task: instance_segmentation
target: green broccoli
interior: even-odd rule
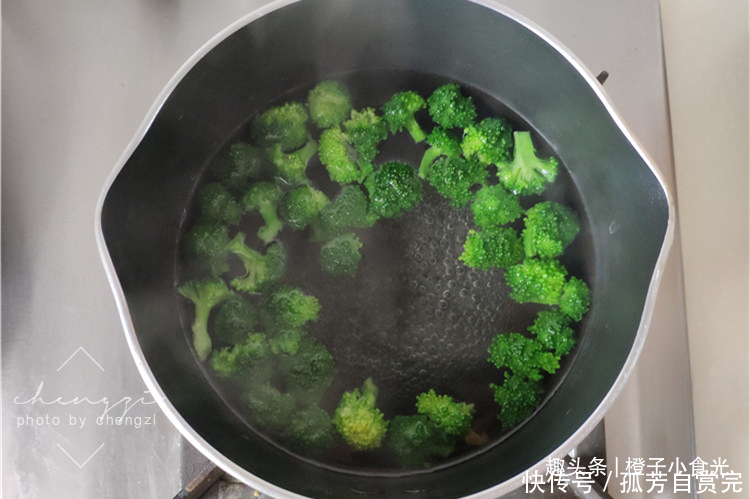
[[[575,345],[576,341],[574,330],[570,326],[572,321],[571,318],[560,311],[552,309],[553,310],[544,310],[539,312],[534,322],[528,329],[531,334],[548,350],[553,352],[559,358],[563,356],[568,355]]]
[[[361,391],[357,389],[344,393],[334,414],[333,422],[337,430],[347,443],[355,449],[362,451],[375,449],[380,447],[387,431],[388,423],[385,419],[383,414],[376,406],[377,388],[370,377],[364,381]]]
[[[348,134],[338,127],[333,127],[322,131],[319,142],[319,156],[321,163],[325,166],[331,180],[343,185],[355,182],[360,183],[373,171],[371,160],[365,160],[354,147]]]
[[[552,258],[562,255],[565,249],[575,238],[579,230],[579,225],[575,213],[569,208],[555,202],[545,201],[536,204],[527,210],[524,220],[525,227],[522,232],[526,257],[538,256],[542,258]]]
[[[451,158],[462,155],[461,144],[461,140],[452,132],[436,125],[427,137],[426,140],[430,147],[426,149],[420,162],[418,173],[420,178],[424,179],[428,178],[432,165],[438,157],[445,156]]]
[[[443,431],[448,435],[459,437],[466,435],[471,427],[472,413],[475,405],[462,402],[456,402],[451,396],[445,395],[438,395],[433,388],[428,391],[418,395],[416,405],[418,413],[427,416],[430,422]]]
[[[437,159],[432,165],[427,178],[428,182],[443,196],[449,199],[453,208],[464,208],[474,197],[473,187],[478,184],[485,184],[487,177],[487,169],[477,162],[460,156],[452,157],[445,156]]]
[[[388,129],[385,121],[379,116],[378,116],[373,108],[367,108],[360,110],[352,110],[351,114],[349,119],[343,122],[343,126],[352,145],[359,154],[362,161],[371,163],[377,154],[379,144],[388,137]]]
[[[263,242],[267,244],[276,237],[279,231],[283,228],[283,224],[277,214],[277,206],[278,202],[281,197],[281,192],[274,182],[259,182],[253,184],[245,193],[242,199],[242,205],[245,211],[249,212],[257,209],[263,219],[265,224],[259,228],[257,235]]]
[[[251,293],[258,291],[268,284],[278,281],[284,275],[287,257],[285,247],[279,242],[275,242],[268,247],[264,255],[248,247],[245,243],[245,234],[239,231],[227,246],[227,250],[239,258],[244,267],[245,273],[232,279],[230,283],[232,287],[240,291]]]
[[[326,129],[340,124],[348,117],[352,108],[351,97],[347,88],[342,84],[333,80],[327,80],[319,83],[308,93],[307,102],[312,121],[321,129]]]
[[[243,405],[248,408],[253,423],[267,430],[276,432],[285,431],[288,427],[295,409],[296,401],[293,396],[287,393],[282,393],[268,382],[253,386],[241,395],[240,400]]]
[[[286,382],[287,391],[298,390],[308,390],[325,388],[329,386],[335,373],[334,359],[323,343],[311,336],[305,336],[299,340],[297,351],[292,354],[280,354],[279,359],[278,371]]]
[[[497,118],[486,118],[476,124],[472,124],[465,128],[463,139],[461,143],[461,147],[465,157],[473,159],[484,165],[495,164],[510,160],[512,144],[512,127],[505,119]]]
[[[537,157],[530,132],[513,132],[514,144],[513,161],[501,161],[498,165],[498,178],[505,188],[518,195],[540,194],[548,184],[554,181],[557,175],[558,163],[554,156],[544,160]]]
[[[458,257],[465,265],[482,270],[487,270],[493,268],[505,268],[520,262],[523,257],[523,245],[515,230],[510,227],[499,227],[479,231],[469,230],[464,246],[464,252]]]
[[[288,185],[295,186],[310,183],[305,172],[312,157],[316,154],[318,146],[315,141],[310,140],[302,147],[290,152],[284,152],[279,144],[274,144],[269,149],[270,159],[276,170],[280,179]]]
[[[248,335],[253,332],[258,320],[256,309],[252,304],[237,294],[234,294],[221,304],[215,317],[213,323],[212,333],[213,339],[223,346],[230,346],[242,342],[247,339]]]
[[[534,258],[527,258],[522,263],[509,267],[505,273],[505,279],[511,290],[510,297],[520,303],[530,302],[551,305],[558,304],[566,281],[567,271],[557,260],[541,260]]]
[[[446,458],[455,450],[455,442],[429,421],[428,416],[416,414],[414,415],[397,415],[390,421],[384,445],[393,452],[401,466],[407,468],[423,468],[429,466],[437,458]]]
[[[206,359],[212,350],[212,342],[208,330],[208,321],[212,309],[233,294],[220,278],[211,277],[193,280],[187,281],[178,288],[178,292],[193,303],[195,308],[195,316],[192,324],[193,346],[197,356],[202,361]]]
[[[247,336],[246,340],[233,346],[214,351],[211,355],[210,359],[211,367],[219,376],[227,378],[245,374],[258,363],[264,360],[268,354],[268,347],[265,334],[260,333],[253,333]]]
[[[331,275],[344,275],[355,276],[361,256],[360,251],[362,244],[359,238],[354,233],[347,233],[336,237],[328,241],[322,246],[320,255],[321,267],[324,272]]]
[[[459,84],[445,84],[435,90],[427,100],[430,115],[435,123],[440,126],[446,128],[466,128],[474,121],[477,115],[475,106],[471,97],[467,97],[462,94]]]
[[[220,167],[217,173],[219,181],[226,187],[233,191],[243,191],[250,185],[252,181],[257,180],[262,176],[267,160],[263,150],[261,148],[239,141],[232,144],[224,155],[221,156]]]
[[[394,218],[413,208],[421,202],[423,194],[423,188],[422,183],[412,167],[404,163],[393,161],[384,164],[364,183],[369,193],[370,203],[370,212],[380,217]]]
[[[282,286],[271,295],[267,304],[267,309],[273,320],[282,325],[297,327],[301,326],[310,321],[317,321],[320,309],[320,305],[317,299],[313,296],[305,294],[301,289],[287,286]]]
[[[281,105],[270,108],[254,118],[251,124],[251,136],[260,146],[269,147],[277,143],[283,152],[288,152],[300,148],[308,141],[309,133],[307,127],[309,117],[304,105],[298,102],[290,101]]]
[[[565,284],[562,290],[562,294],[559,301],[560,310],[575,321],[580,321],[585,313],[589,311],[591,294],[588,285],[582,280],[572,276]]]
[[[204,220],[209,221],[221,222],[231,225],[236,225],[239,221],[242,215],[242,208],[235,198],[223,184],[214,182],[205,185],[200,189],[199,196],[199,202],[201,209],[201,214]]]
[[[284,194],[280,200],[278,206],[278,216],[285,224],[294,230],[302,230],[308,226],[319,214],[322,209],[330,202],[327,196],[322,192],[314,188],[307,185],[303,185]]]
[[[321,210],[317,221],[313,225],[316,240],[327,240],[337,235],[341,235],[352,228],[362,228],[372,226],[379,217],[368,212],[368,200],[366,195],[358,185],[345,185],[332,203],[327,205]]]
[[[304,409],[295,412],[291,415],[291,419],[288,426],[284,432],[284,439],[293,450],[308,455],[315,454],[331,446],[334,440],[335,433],[333,424],[330,416],[327,412],[316,405],[312,405]]]
[[[200,266],[213,275],[218,276],[228,271],[229,267],[227,260],[227,246],[230,240],[228,228],[224,225],[220,223],[203,221],[186,232],[184,245],[188,256],[193,257],[198,259]]]
[[[387,124],[390,133],[394,134],[404,129],[406,129],[412,137],[415,142],[420,142],[426,139],[426,135],[417,121],[414,114],[427,107],[425,100],[418,94],[413,91],[406,91],[394,94],[384,105],[382,109],[383,117]]]
[[[559,358],[551,352],[545,350],[544,345],[535,338],[529,338],[519,333],[512,332],[508,334],[499,334],[494,337],[488,349],[489,356],[488,361],[500,369],[509,368],[513,373],[520,374],[531,380],[543,380],[543,371],[551,374],[559,370]]]
[[[273,354],[279,354],[283,353],[293,355],[295,355],[299,350],[301,340],[305,337],[307,333],[303,329],[287,327],[274,332],[274,336],[268,339],[269,346]]]
[[[508,224],[518,219],[524,212],[520,203],[518,197],[505,190],[500,184],[495,185],[485,185],[477,192],[471,207],[475,224],[483,228],[493,228]]]
[[[540,404],[542,400],[543,388],[540,380],[531,380],[521,374],[506,372],[504,381],[499,385],[493,383],[489,386],[494,392],[494,399],[500,406],[500,411],[498,415],[503,430],[507,430],[520,423],[533,413]]]

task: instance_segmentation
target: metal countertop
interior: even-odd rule
[[[196,0],[140,0],[104,4],[87,0],[59,3],[40,0],[6,0],[2,5],[2,110],[2,239],[3,497],[114,498],[170,498],[182,487],[182,439],[155,406],[139,376],[124,338],[113,298],[98,256],[94,235],[94,211],[103,184],[164,85],[189,56],[218,31],[266,1],[234,0],[210,4]],[[595,73],[606,69],[611,75],[604,86],[624,119],[674,187],[674,179],[658,1],[540,0],[509,0],[504,3],[544,27],[567,46]],[[692,459],[692,429],[687,345],[678,238],[662,285],[648,340],[635,373],[606,419],[608,453],[621,459],[629,456]]]

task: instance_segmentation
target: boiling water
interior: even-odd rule
[[[290,255],[284,283],[295,286],[316,297],[322,306],[318,321],[305,325],[306,331],[324,343],[335,360],[337,373],[320,406],[332,414],[343,392],[360,386],[370,376],[379,388],[378,405],[388,419],[398,414],[413,414],[416,395],[431,389],[475,405],[472,429],[488,435],[490,445],[502,437],[489,383],[502,381],[502,373],[487,362],[487,349],[492,338],[499,333],[524,332],[542,306],[517,304],[510,299],[501,270],[482,271],[466,267],[459,260],[467,232],[473,225],[470,209],[455,209],[425,181],[423,203],[398,219],[382,219],[370,228],[354,230],[363,243],[362,257],[355,277],[332,277],[319,270],[319,244],[310,243],[309,231],[295,232],[286,229],[279,235]],[[445,79],[414,73],[382,71],[342,75],[338,77],[352,92],[354,108],[379,107],[396,91],[414,90],[426,97]],[[323,465],[363,470],[385,470],[396,466],[380,453],[353,453],[342,445],[316,458]],[[386,140],[375,163],[398,160],[417,166],[426,146],[414,143],[405,132]],[[502,116],[512,120],[515,129],[532,129],[506,106],[474,89],[464,87],[464,92],[473,96],[481,117]],[[586,278],[587,268],[582,256],[590,245],[584,223],[576,242],[568,249],[563,262],[572,274]],[[545,191],[545,197],[579,208],[577,190],[563,167],[556,182]],[[333,197],[339,187],[328,180],[325,169],[314,159],[307,172],[316,187]],[[239,416],[252,426],[233,389],[207,373],[216,387]],[[283,96],[271,106],[290,99],[303,101],[312,84]],[[248,234],[256,233],[259,217],[246,217],[239,229]],[[481,449],[467,446],[458,450],[450,459],[456,459]],[[249,139],[247,125],[226,143]],[[547,383],[551,390],[565,372],[564,368]],[[550,155],[550,150],[541,146],[539,156]],[[532,197],[525,202],[532,204],[540,199]]]

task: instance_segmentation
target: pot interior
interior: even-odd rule
[[[497,486],[538,463],[572,437],[607,398],[637,339],[641,316],[668,223],[668,200],[657,178],[612,117],[588,80],[556,49],[510,15],[465,0],[301,0],[259,17],[230,35],[198,59],[173,90],[106,194],[101,219],[104,238],[128,307],[134,334],[151,374],[178,415],[207,443],[216,459],[226,458],[248,473],[240,477],[255,486],[267,482],[297,494],[316,497],[346,497],[356,493],[402,496],[464,496]],[[356,103],[380,102],[395,90],[435,88],[436,82],[461,82],[487,110],[509,116],[521,127],[533,130],[544,152],[556,155],[565,167],[562,177],[545,195],[575,207],[584,217],[583,229],[565,263],[572,274],[585,278],[592,290],[592,309],[579,327],[577,348],[560,375],[551,381],[547,399],[531,419],[511,433],[497,436],[494,443],[439,468],[413,473],[391,473],[372,462],[348,467],[346,455],[326,464],[301,458],[285,451],[252,429],[196,361],[186,339],[185,308],[174,288],[182,278],[181,236],[191,222],[194,193],[210,172],[212,160],[231,139],[241,136],[249,119],[273,103],[300,95],[318,81],[332,77],[348,82]],[[432,212],[415,212],[369,233],[363,247],[372,251],[371,283],[347,289],[347,295],[360,297],[375,312],[370,329],[342,342],[340,331],[360,323],[362,310],[341,309],[316,325],[315,333],[328,343],[353,387],[369,374],[384,380],[383,387],[409,385],[402,393],[449,386],[484,405],[492,415],[485,346],[497,329],[523,329],[535,312],[533,306],[514,316],[501,313],[510,304],[497,275],[460,274],[456,259],[470,215],[443,207],[437,199],[425,204]],[[342,293],[309,275],[322,303]],[[435,316],[445,290],[458,313]],[[378,332],[392,328],[395,320],[405,332],[397,342]],[[300,248],[296,274],[304,276],[310,257]],[[403,159],[404,147],[383,151],[383,158]],[[394,397],[394,413],[410,402]],[[482,291],[473,302],[470,290],[475,283]],[[453,295],[447,287],[449,279],[460,290]],[[390,274],[378,269],[397,261]],[[422,272],[437,266],[445,267],[442,272]],[[408,293],[411,286],[429,293]],[[431,362],[438,368],[421,372]],[[408,255],[393,248],[411,248]]]

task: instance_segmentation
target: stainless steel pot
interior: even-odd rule
[[[523,472],[542,465],[549,456],[560,457],[591,431],[610,405],[633,367],[644,339],[662,266],[673,235],[673,207],[660,175],[614,111],[599,84],[577,59],[539,28],[495,3],[463,0],[302,0],[278,2],[251,14],[220,33],[188,61],[167,86],[105,186],[97,215],[99,244],[133,356],[144,379],[167,416],[191,443],[233,476],[272,496],[348,497],[361,494],[388,497],[496,497],[519,485]],[[592,250],[586,256],[586,276],[593,292],[592,308],[582,325],[581,340],[564,376],[533,417],[509,435],[471,457],[428,472],[372,474],[324,466],[288,454],[255,433],[234,414],[211,387],[192,354],[180,321],[175,287],[178,244],[190,198],[210,158],[247,119],[278,96],[333,75],[375,69],[415,71],[462,82],[502,102],[540,134],[567,167],[585,217]]]

